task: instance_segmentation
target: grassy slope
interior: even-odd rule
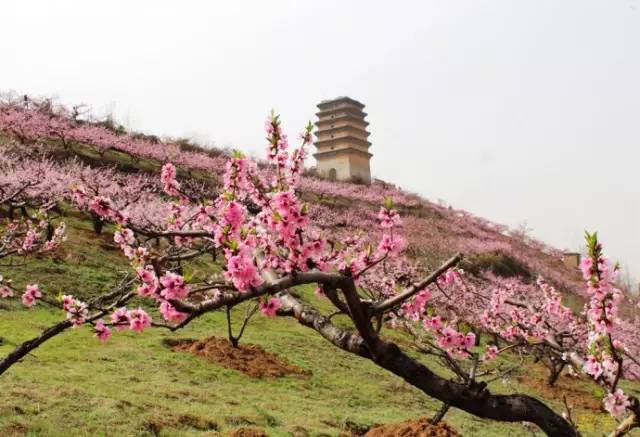
[[[0,378],[0,435],[66,436],[73,435],[211,435],[215,427],[224,434],[232,427],[253,424],[266,429],[271,436],[288,435],[300,426],[313,435],[338,435],[348,421],[369,425],[433,414],[439,404],[371,363],[338,350],[310,331],[289,320],[257,317],[248,329],[245,341],[259,344],[314,373],[310,380],[291,377],[274,380],[255,380],[187,354],[172,352],[161,343],[163,338],[195,338],[226,334],[221,313],[205,316],[177,334],[153,329],[140,336],[118,332],[110,342],[103,344],[92,338],[87,328],[72,330],[52,340]],[[127,263],[107,244],[87,244],[95,239],[87,222],[68,217],[69,238],[61,255],[53,259],[43,258],[11,271],[17,285],[40,281],[52,285],[55,290],[84,294],[90,292],[87,283],[94,289],[108,287]],[[28,311],[0,311],[0,334],[5,340],[0,349],[0,355],[10,351],[12,343],[23,341],[59,319],[61,314],[41,308]],[[465,435],[479,436],[532,435],[521,425],[484,421],[459,411],[451,411],[446,419]],[[611,421],[606,414],[578,409],[574,414],[585,435],[599,435]],[[530,387],[520,385],[515,377],[509,382],[494,382],[491,388],[497,392],[521,391],[536,395]],[[592,396],[594,389],[591,384],[575,381],[572,385],[578,396]],[[518,370],[519,375],[530,375],[540,371],[536,366]],[[314,299],[308,290],[301,290],[310,299]]]

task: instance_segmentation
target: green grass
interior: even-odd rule
[[[11,260],[16,266],[4,271],[10,276],[17,288],[21,288],[28,283],[36,283],[43,284],[44,289],[55,294],[60,293],[70,293],[84,298],[106,290],[113,286],[124,272],[128,272],[130,268],[127,261],[113,241],[113,233],[108,230],[97,236],[92,230],[90,222],[82,220],[78,217],[67,215],[61,219],[66,223],[68,241],[64,243],[52,255],[32,257],[26,260],[15,258]]]
[[[310,435],[339,435],[349,422],[364,425],[392,422],[434,414],[441,404],[367,361],[338,350],[313,332],[289,319],[267,319],[259,314],[250,325],[243,341],[258,344],[313,373],[310,378],[253,379],[186,353],[173,352],[162,343],[165,338],[200,338],[213,335],[224,336],[226,331],[223,314],[214,312],[203,317],[177,333],[150,329],[141,336],[129,332],[115,333],[111,341],[103,344],[93,338],[88,328],[70,330],[48,342],[0,377],[0,435],[61,436],[207,435],[224,434],[238,425],[265,428],[269,435],[280,436],[304,429]],[[45,290],[63,291],[86,296],[109,287],[127,267],[125,260],[112,246],[110,232],[96,239],[88,223],[75,217],[67,217],[68,240],[60,253],[50,258],[39,258],[9,272],[18,286],[30,281],[45,284]],[[39,307],[31,310],[0,310],[0,355],[7,353],[16,344],[29,338],[62,317],[60,313]],[[466,436],[532,436],[521,424],[506,424],[483,420],[453,409],[445,419]],[[585,435],[600,435],[613,423],[605,413],[577,409],[574,413]],[[530,386],[520,385],[515,377],[511,381],[492,383],[492,391],[505,393],[518,391],[536,395]],[[592,384],[579,381],[574,383],[576,389],[591,397],[595,389]],[[542,372],[538,367],[527,367],[515,373],[522,375]],[[302,289],[303,297],[316,300],[310,289]],[[428,362],[435,371],[446,373],[436,363]],[[315,301],[323,309],[328,309],[328,304]],[[559,409],[559,401],[547,401]]]

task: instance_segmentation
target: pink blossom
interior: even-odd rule
[[[168,321],[173,321],[180,322],[186,318],[187,314],[178,311],[167,301],[163,301],[160,305],[159,310],[164,319]]]
[[[111,314],[111,321],[114,327],[119,331],[121,331],[131,324],[131,317],[129,311],[124,307],[118,309]]]
[[[71,310],[74,300],[73,296],[71,295],[63,295],[61,299],[62,309],[67,312]]]
[[[441,283],[445,285],[450,285],[454,284],[456,280],[460,277],[460,274],[454,269],[449,269],[445,272],[446,273],[439,278],[438,278]]]
[[[381,255],[389,254],[390,255],[396,255],[401,252],[404,247],[405,243],[403,238],[399,236],[393,236],[390,234],[383,234],[383,235],[378,247],[378,253]]]
[[[42,295],[37,284],[27,284],[25,291],[22,296],[22,302],[26,307],[31,307],[35,304],[37,299],[42,297]]]
[[[8,286],[0,286],[0,298],[5,298],[12,297],[13,295],[13,290]]]
[[[258,273],[258,271],[248,250],[240,250],[237,255],[232,255],[227,258],[227,271],[225,274],[233,283],[236,288],[240,291],[246,291],[252,287],[260,285],[263,281]]]
[[[488,345],[484,354],[482,360],[485,364],[493,360],[497,357],[499,351],[496,345]]]
[[[32,230],[30,229],[26,234],[26,235],[23,241],[22,250],[26,251],[30,251],[33,249],[35,238],[36,240],[36,233]]]
[[[392,209],[388,209],[382,206],[378,214],[378,219],[382,228],[391,228],[397,226],[401,224],[401,220],[399,215],[396,211]]]
[[[141,267],[136,270],[138,275],[143,282],[148,283],[154,282],[156,279],[156,275],[153,269],[153,266],[149,265],[143,268]]]
[[[141,285],[137,288],[137,293],[141,296],[145,297],[149,297],[154,296],[158,289],[158,283],[159,282],[155,281],[153,282],[145,283]]]
[[[438,339],[438,344],[445,349],[453,347],[456,343],[458,334],[455,330],[450,327],[447,327],[442,330],[441,336]]]
[[[442,321],[440,316],[433,316],[431,317],[427,317],[423,319],[423,324],[425,328],[425,329],[437,331],[441,330],[443,326]]]
[[[167,272],[166,274],[161,277],[159,281],[163,288],[160,294],[167,299],[181,299],[187,296],[189,291],[183,277],[177,274],[171,272]]]
[[[103,323],[105,322],[101,319],[96,322],[94,329],[95,335],[99,340],[105,342],[111,337],[112,333],[110,328]]]
[[[130,324],[129,325],[130,329],[138,333],[142,333],[144,329],[151,326],[151,318],[143,309],[139,307],[140,308],[129,311]]]
[[[79,206],[84,206],[84,205],[86,201],[86,192],[83,187],[79,186],[77,186],[72,189],[72,200]]]
[[[125,244],[129,245],[133,245],[135,242],[135,237],[133,233],[130,229],[124,228],[114,233],[114,240],[117,244],[121,245]]]
[[[62,300],[62,304],[63,310],[67,312],[67,319],[72,321],[74,327],[81,326],[85,321],[88,316],[88,308],[87,304],[79,300],[74,298],[70,295],[63,295]]]
[[[161,180],[164,185],[163,190],[168,194],[173,196],[178,195],[178,191],[180,188],[180,184],[176,180],[176,168],[172,163],[168,163],[162,166],[161,173]]]
[[[275,316],[277,311],[281,306],[280,299],[276,297],[272,297],[266,302],[260,301],[260,311],[265,315],[271,317]]]
[[[605,410],[609,412],[613,416],[617,418],[624,414],[624,413],[631,405],[629,397],[620,389],[616,389],[614,393],[610,393],[604,398],[603,402]]]
[[[474,333],[472,332],[468,332],[460,342],[460,346],[464,349],[468,350],[475,346],[476,337]]]
[[[582,272],[584,279],[586,280],[590,279],[593,274],[592,270],[593,264],[593,260],[588,256],[581,258],[580,265],[580,269]]]
[[[111,200],[107,198],[100,196],[95,196],[89,203],[89,209],[99,216],[104,217],[110,215],[113,206]]]
[[[244,213],[243,208],[238,202],[232,201],[227,206],[224,213],[224,218],[229,225],[230,225],[234,231],[240,227],[244,220]]]
[[[590,375],[595,379],[597,379],[603,374],[603,369],[602,365],[595,356],[589,355],[586,359],[584,364],[585,372]]]

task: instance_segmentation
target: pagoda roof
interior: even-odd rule
[[[364,119],[368,114],[359,109],[352,106],[338,106],[329,108],[320,111],[314,114],[320,118],[325,117],[332,114],[347,113],[352,115],[358,118]]]
[[[327,100],[324,100],[316,106],[322,110],[341,103],[349,104],[357,107],[361,109],[365,107],[365,105],[358,101],[347,96],[341,96],[336,98]]]

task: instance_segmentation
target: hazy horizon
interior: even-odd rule
[[[640,278],[640,175],[635,171],[640,161],[640,0],[610,1],[428,1],[412,2],[338,1],[310,1],[191,3],[113,1],[98,9],[93,3],[26,1],[4,5],[0,39],[0,89],[36,95],[56,96],[65,104],[86,103],[97,113],[111,112],[131,129],[171,136],[187,136],[263,156],[263,120],[273,107],[281,114],[288,132],[293,138],[314,115],[318,102],[344,94],[365,103],[371,130],[372,174],[403,188],[516,228],[526,222],[533,236],[559,248],[581,251],[583,230],[598,230],[608,254]]]

